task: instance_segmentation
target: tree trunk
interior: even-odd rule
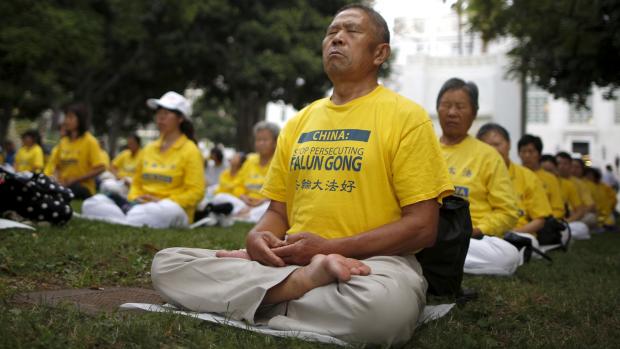
[[[527,121],[527,89],[528,91],[527,82],[527,75],[523,69],[520,74],[520,82],[521,112],[521,120],[520,124],[521,132],[521,136],[526,135]]]
[[[107,136],[107,147],[106,151],[107,151],[112,160],[116,154],[116,149],[117,149],[116,145],[117,141],[123,122],[120,116],[120,112],[114,109],[109,115],[109,121],[107,121],[108,125]],[[129,119],[130,115],[127,115],[125,117]]]
[[[265,119],[265,116],[267,100],[260,97],[258,93],[254,92],[246,94],[236,93],[234,102],[237,124],[236,144],[239,151],[250,152],[254,150],[253,143],[253,128],[256,123]]]
[[[12,117],[12,109],[11,104],[7,103],[3,105],[2,110],[0,114],[0,144],[3,145],[5,141],[6,140]]]

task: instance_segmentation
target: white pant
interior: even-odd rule
[[[587,240],[591,238],[589,231],[589,229],[587,225],[581,221],[573,221],[575,222],[570,222],[569,225],[571,232],[571,237],[575,240]]]
[[[154,287],[166,301],[193,311],[221,313],[232,319],[264,324],[276,330],[308,331],[329,335],[349,342],[364,342],[388,345],[409,340],[416,326],[417,320],[425,305],[426,282],[422,275],[422,270],[414,255],[406,256],[378,256],[363,260],[372,270],[369,276],[353,276],[349,282],[336,282],[313,289],[298,299],[270,306],[260,305],[267,291],[287,278],[299,266],[269,267],[254,261],[236,258],[215,258],[215,251],[195,248],[169,248],[156,253],[152,264],[151,275]]]
[[[101,193],[84,200],[82,208],[82,216],[85,218],[97,219],[119,224],[134,226],[146,226],[154,228],[188,227],[189,223],[187,215],[180,205],[173,201],[168,199],[164,199],[159,201],[135,205],[126,214],[109,198]]]
[[[501,238],[490,236],[485,236],[481,239],[470,239],[470,245],[466,257],[464,267],[464,272],[470,274],[493,275],[512,275],[520,264],[521,260],[520,252],[511,244]]]
[[[233,210],[230,215],[237,216],[243,210],[249,208],[249,212],[244,215],[236,217],[240,220],[256,223],[263,215],[266,211],[269,206],[269,201],[266,201],[259,205],[255,207],[251,207],[247,206],[242,200],[235,196],[231,194],[225,193],[222,193],[215,195],[212,201],[213,204],[231,203],[233,206]]]
[[[126,198],[129,190],[129,188],[125,182],[126,181],[115,179],[106,179],[101,182],[100,191],[105,194],[109,193],[113,193],[119,195],[124,198]]]

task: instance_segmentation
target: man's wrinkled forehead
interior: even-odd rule
[[[341,12],[336,15],[328,27],[328,29],[335,27],[355,25],[360,25],[364,22],[366,15],[362,10],[353,8],[352,9],[348,9]]]

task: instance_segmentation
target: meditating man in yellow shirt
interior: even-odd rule
[[[218,252],[204,249],[170,248],[160,251],[154,258],[151,272],[154,288],[170,303],[195,311],[223,313],[229,318],[263,324],[273,329],[321,333],[347,341],[387,345],[406,342],[412,335],[425,302],[426,282],[414,253],[435,243],[440,200],[453,191],[429,117],[420,106],[377,83],[379,67],[388,59],[390,52],[388,27],[382,17],[372,9],[361,5],[351,5],[340,10],[328,27],[322,46],[324,68],[334,87],[331,96],[310,104],[289,121],[280,134],[276,151],[261,193],[271,201],[269,208],[246,238],[246,250]]]
[[[579,190],[572,178],[572,158],[567,152],[559,152],[555,157],[556,159],[558,176],[560,180],[560,184],[567,210],[566,221],[571,222],[581,222],[585,224],[587,229],[578,229],[572,233],[572,237],[576,240],[583,240],[590,239],[590,232],[584,219],[587,209],[579,193]]]
[[[187,227],[193,218],[196,205],[203,196],[205,188],[203,159],[195,142],[191,120],[191,107],[188,100],[180,94],[170,91],[165,94],[159,99],[148,99],[147,106],[156,110],[155,119],[160,132],[160,138],[146,146],[142,151],[138,161],[130,190],[126,201],[100,194],[84,202],[82,212],[85,217],[105,220],[135,226],[147,226],[155,228]]]
[[[88,110],[84,104],[74,104],[65,109],[64,128],[64,134],[59,143],[54,149],[45,170],[46,175],[56,178],[60,184],[71,189],[76,199],[85,199],[96,193],[95,178],[106,169],[105,159],[101,155],[101,150],[97,140],[88,130]]]
[[[139,161],[141,141],[138,135],[132,133],[127,139],[127,148],[117,155],[112,162],[110,167],[110,171],[115,178],[106,179],[102,181],[100,191],[105,194],[114,193],[123,197],[127,196],[137,166]]]
[[[269,200],[260,192],[262,188],[275,151],[278,137],[280,130],[276,124],[264,121],[261,121],[254,126],[254,145],[256,152],[248,155],[236,178],[236,183],[238,184],[233,193],[220,193],[216,194],[212,201],[213,204],[220,204],[229,203],[233,205],[233,209],[231,215],[236,219],[251,222],[257,222],[267,209],[269,205]]]
[[[40,136],[36,130],[28,130],[21,135],[22,147],[16,152],[14,167],[16,172],[22,172],[26,171],[35,173],[44,171],[44,156],[43,151],[39,143]]]
[[[530,238],[534,247],[539,248],[539,244],[536,237],[538,232],[543,228],[545,222],[545,218],[551,216],[551,208],[541,181],[532,171],[511,161],[509,156],[510,148],[510,136],[507,130],[500,125],[493,123],[487,123],[480,128],[477,134],[477,138],[490,145],[498,151],[508,168],[509,173],[513,188],[516,194],[519,217],[516,226],[511,230],[522,236]]]
[[[473,232],[464,268],[465,273],[479,274],[512,275],[521,262],[520,253],[514,246],[503,239],[504,234],[514,228],[518,219],[516,197],[506,165],[496,150],[490,146],[467,134],[477,114],[478,108],[478,89],[474,83],[452,78],[445,82],[439,92],[437,99],[437,110],[442,131],[440,139],[441,149],[446,160],[451,180],[455,187],[455,194],[469,201]]]

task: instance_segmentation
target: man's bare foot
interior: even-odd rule
[[[221,250],[216,252],[216,257],[221,258],[239,258],[248,260],[252,260],[251,259],[249,255],[245,249],[242,249],[238,250],[231,250],[233,251],[225,250]]]
[[[370,268],[359,260],[354,259],[335,254],[328,255],[318,255],[314,256],[308,265],[297,269],[292,273],[281,283],[275,286],[268,291],[263,300],[264,304],[273,304],[299,298],[312,289],[329,284],[336,281],[345,282],[350,280],[352,275],[367,275],[371,272]]]

